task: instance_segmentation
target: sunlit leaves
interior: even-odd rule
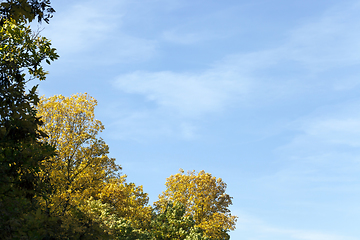
[[[45,80],[47,72],[41,67],[41,62],[45,60],[49,65],[51,61],[55,60],[59,57],[56,52],[56,49],[51,47],[51,42],[47,39],[31,31],[30,27],[22,24],[18,24],[15,20],[10,19],[5,21],[0,29],[0,44],[1,76],[2,83],[9,82],[19,82],[19,80],[25,80],[25,74],[22,73],[23,69],[26,69],[30,80],[36,78],[40,80]]]
[[[101,122],[95,119],[94,113],[94,109],[97,104],[96,100],[87,94],[79,94],[66,97],[60,95],[41,99],[38,105],[38,114],[44,122],[42,130],[46,132],[48,136],[48,142],[56,148],[57,155],[44,163],[45,165],[42,174],[49,177],[51,183],[54,187],[54,192],[49,199],[51,210],[59,215],[66,215],[67,211],[73,206],[77,206],[90,197],[96,195],[105,185],[108,180],[117,176],[117,172],[121,167],[115,164],[115,160],[107,156],[109,149],[106,143],[102,139],[97,136],[104,128]]]
[[[144,193],[142,186],[137,186],[133,183],[126,183],[125,178],[127,176],[123,176],[119,178],[114,178],[107,182],[97,195],[97,198],[101,199],[103,203],[107,203],[114,207],[116,212],[117,216],[130,220],[132,222],[132,226],[139,228],[145,228],[149,225],[151,218],[152,208],[148,204],[149,199],[147,193]]]
[[[232,216],[228,207],[232,204],[231,197],[225,193],[226,185],[220,178],[217,179],[210,174],[202,171],[196,174],[195,171],[189,172],[186,175],[182,169],[180,173],[170,176],[167,180],[166,185],[167,189],[159,196],[159,200],[154,205],[160,210],[165,209],[169,201],[177,201],[182,203],[186,208],[186,215],[193,216],[197,227],[199,227],[204,230],[207,236],[211,237],[211,239],[226,239],[229,237],[227,231],[235,229],[236,216]]]
[[[102,229],[102,233],[97,235],[97,237],[102,235],[102,239],[114,239],[135,240],[150,239],[150,236],[148,232],[138,229],[134,228],[132,224],[129,220],[119,216],[115,207],[107,203],[104,203],[100,200],[95,200],[92,198],[86,201],[79,207],[83,213],[87,216],[89,220],[89,224],[96,224]]]
[[[208,238],[204,236],[202,230],[196,227],[195,226],[195,222],[191,216],[185,216],[185,207],[182,203],[178,202],[172,203],[174,202],[169,201],[164,209],[156,215],[151,223],[151,233],[154,240],[169,240],[173,239],[184,240],[207,240]]]

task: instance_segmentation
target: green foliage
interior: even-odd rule
[[[45,60],[49,65],[50,61],[56,60],[59,57],[56,52],[56,48],[51,48],[51,42],[44,37],[41,37],[31,31],[30,27],[20,23],[18,23],[14,20],[6,20],[0,30],[0,59],[1,79],[2,85],[8,86],[13,83],[25,83],[36,78],[40,80],[45,80],[47,73],[40,64]],[[28,79],[24,79],[26,75],[22,71],[27,69]],[[35,88],[33,91],[33,96],[35,97]],[[38,101],[38,99],[34,97],[34,100]]]
[[[34,78],[44,80],[46,74],[40,64],[44,60],[55,60],[58,56],[53,48],[50,47],[50,42],[44,38],[32,37],[30,29],[22,25],[18,25],[13,21],[6,21],[0,30],[0,103],[0,155],[1,159],[0,178],[3,187],[10,188],[10,183],[14,184],[18,187],[31,189],[32,176],[38,171],[39,164],[44,158],[53,154],[53,150],[46,144],[38,141],[46,135],[37,129],[41,124],[40,118],[36,116],[36,111],[34,107],[39,101],[36,92],[36,87],[33,87],[26,95],[25,90],[25,83]],[[28,71],[29,80],[24,79],[26,75],[21,72],[25,67]]]
[[[98,224],[103,230],[103,232],[107,234],[107,239],[132,240],[143,240],[150,239],[148,232],[139,229],[135,229],[132,225],[131,221],[118,216],[114,207],[109,204],[100,202],[102,200],[95,200],[91,198],[84,203],[81,207],[82,211],[87,215],[92,222]]]
[[[103,203],[109,203],[114,209],[118,217],[122,217],[130,221],[131,221],[133,227],[140,229],[147,229],[150,223],[152,215],[152,208],[148,204],[149,199],[147,193],[144,193],[142,186],[137,186],[133,183],[126,183],[126,174],[118,178],[114,178],[110,179],[98,193],[95,198],[100,199]]]
[[[151,229],[152,239],[163,240],[170,240],[174,239],[181,240],[183,239],[188,240],[207,240],[208,238],[204,236],[200,228],[195,227],[195,222],[191,216],[185,216],[185,206],[179,202],[174,202],[176,203],[169,202],[166,208],[163,212],[154,215],[154,218],[151,223]]]
[[[35,229],[39,222],[44,221],[48,218],[44,211],[39,210],[35,197],[45,197],[50,189],[46,178],[42,178],[39,174],[43,161],[54,154],[53,148],[40,140],[46,136],[43,132],[39,131],[39,126],[42,124],[40,118],[36,117],[36,111],[34,107],[39,100],[36,91],[36,85],[26,94],[25,89],[26,82],[35,78],[44,80],[46,74],[41,65],[42,60],[55,60],[58,56],[46,38],[34,36],[29,28],[11,19],[3,20],[0,30],[0,231],[5,239],[14,239],[18,238],[29,239],[42,234],[47,234]],[[27,69],[27,75],[22,72]]]
[[[52,14],[56,11],[50,6],[50,0],[4,0],[0,5],[0,14],[2,19],[13,19],[17,21],[25,21],[30,22],[37,18],[38,22],[44,21],[48,23],[50,18],[52,18]]]

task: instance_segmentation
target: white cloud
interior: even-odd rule
[[[76,54],[91,54],[90,59],[84,59],[83,55],[78,57],[82,59],[77,62],[85,62],[87,65],[89,60],[98,64],[107,64],[117,62],[124,62],[144,60],[147,59],[155,53],[156,46],[156,42],[150,39],[141,38],[133,36],[125,32],[122,28],[123,23],[127,16],[128,1],[114,1],[109,0],[105,1],[84,1],[76,3],[69,8],[56,14],[49,26],[45,26],[45,35],[53,40],[53,44],[57,49],[62,59],[73,60],[79,56]]]
[[[317,121],[312,123],[306,130],[306,135],[314,138],[322,142],[327,143],[332,145],[341,144],[348,145],[354,147],[360,147],[360,117],[352,118],[345,118],[338,119],[329,119]]]
[[[292,131],[296,131],[291,140],[285,144],[275,149],[274,152],[278,164],[281,164],[281,168],[270,174],[257,179],[259,186],[290,198],[302,198],[309,193],[323,197],[323,205],[327,202],[333,204],[332,208],[337,205],[332,202],[331,198],[345,193],[357,196],[359,192],[360,178],[360,153],[359,149],[360,143],[360,115],[358,112],[360,101],[354,101],[352,102],[347,102],[334,106],[327,106],[297,120],[290,124],[287,128]],[[344,211],[345,206],[337,206]]]
[[[325,70],[334,67],[341,67],[345,65],[354,65],[360,63],[360,44],[358,40],[360,36],[360,27],[357,23],[360,19],[358,12],[360,9],[360,2],[352,2],[351,4],[345,3],[338,4],[324,13],[322,17],[316,21],[308,23],[292,31],[290,35],[289,41],[285,46],[286,50],[291,58],[304,64],[313,70]]]
[[[155,112],[143,111],[134,111],[128,112],[123,110],[117,111],[116,107],[112,107],[110,111],[109,117],[113,117],[112,123],[107,125],[110,129],[115,129],[115,131],[107,132],[107,135],[113,139],[130,139],[134,141],[141,142],[145,140],[149,136],[152,140],[156,136],[167,136],[174,135],[174,126],[168,121],[168,117],[159,111]]]
[[[246,92],[247,84],[243,79],[239,79],[238,75],[232,71],[224,72],[215,69],[199,74],[189,74],[185,73],[179,74],[171,72],[158,72],[154,73],[144,72],[135,72],[130,74],[119,76],[115,83],[115,86],[128,93],[144,94],[148,100],[156,102],[158,105],[171,111],[175,111],[186,117],[196,117],[205,113],[222,110],[223,106],[227,104],[239,95]]]
[[[360,145],[360,114],[358,110],[360,103],[359,99],[345,102],[337,105],[332,105],[321,108],[309,115],[305,116],[291,124],[290,127],[297,130],[299,132],[292,141],[281,149],[282,151],[286,149],[290,152],[297,152],[302,150],[300,149],[313,149],[313,151],[320,152],[336,151],[337,147],[343,147],[358,148]]]
[[[167,136],[174,135],[189,140],[197,138],[198,134],[198,127],[194,122],[198,118],[204,114],[216,111],[220,111],[224,105],[231,101],[231,95],[226,95],[231,91],[235,91],[242,92],[242,87],[238,85],[230,78],[224,82],[217,79],[210,79],[202,75],[203,81],[195,80],[193,76],[185,74],[181,76],[175,75],[169,72],[162,72],[153,74],[145,72],[136,72],[118,78],[114,85],[123,91],[129,93],[141,94],[146,96],[147,101],[155,103],[155,108],[125,112],[121,110],[122,114],[113,122],[118,132],[122,132],[121,137],[132,138],[138,140],[146,136]],[[110,112],[120,112],[114,109]]]
[[[349,75],[345,68],[357,64],[360,60],[360,45],[357,39],[360,32],[360,27],[356,24],[360,18],[356,10],[360,8],[359,4],[337,7],[326,12],[315,21],[306,23],[290,32],[287,40],[276,48],[247,53],[235,54],[227,56],[213,64],[213,66],[204,71],[178,72],[167,70],[154,72],[140,71],[119,75],[113,85],[123,92],[142,95],[157,106],[156,111],[166,112],[170,115],[186,119],[197,119],[205,114],[223,112],[233,107],[240,108],[251,106],[265,106],[282,102],[309,98],[319,94],[332,95],[340,91],[350,91],[352,87],[357,86],[356,75]],[[360,144],[360,140],[354,134],[353,138],[338,135],[340,123],[334,120],[326,122],[312,123],[314,129],[307,131],[325,131],[314,125],[319,124],[324,128],[332,128],[330,135],[338,136],[338,141],[354,141],[354,144]],[[189,32],[181,41],[178,32],[170,32],[164,34],[168,39],[186,44],[195,42],[199,40],[198,36]],[[342,124],[347,126],[351,123],[354,128],[358,126],[357,119],[348,119]]]
[[[359,18],[353,8],[359,9],[359,5],[355,5],[338,12],[330,11],[316,22],[307,24],[293,31],[285,44],[273,49],[245,54],[235,54],[215,63],[214,67],[202,72],[174,72],[170,71],[150,72],[135,72],[119,76],[116,82],[116,86],[125,92],[143,94],[150,100],[157,102],[161,106],[166,106],[182,112],[202,113],[222,109],[235,99],[240,102],[251,101],[255,99],[281,99],[303,94],[310,89],[316,90],[320,86],[333,84],[335,89],[344,89],[340,83],[340,79],[322,79],[313,73],[319,71],[331,71],[335,66],[354,65],[360,61],[360,44],[357,40],[360,36],[360,29],[355,20]],[[197,35],[189,33],[179,42],[189,43],[197,40]],[[167,32],[165,36],[178,39],[173,32]],[[292,69],[293,73],[284,74]]]
[[[333,233],[318,231],[299,229],[294,229],[283,227],[276,227],[272,224],[267,223],[253,216],[246,215],[241,213],[242,214],[237,214],[239,217],[237,224],[237,229],[231,235],[232,238],[239,238],[247,240],[270,240],[274,239],[283,240],[356,240],[358,239],[350,236],[345,236]]]
[[[108,16],[109,12],[101,11],[101,5],[93,2],[84,2],[73,5],[69,10],[68,8],[65,12],[61,12],[52,20],[51,25],[46,27],[47,34],[56,44],[59,49],[66,52],[77,52],[85,50],[91,47],[95,44],[105,40],[109,32],[116,27],[121,18],[121,15],[117,17],[113,16]]]

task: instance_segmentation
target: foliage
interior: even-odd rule
[[[104,203],[106,203],[112,206],[117,216],[131,221],[133,227],[140,229],[144,229],[148,228],[151,220],[152,212],[152,208],[148,204],[149,199],[147,193],[144,193],[142,186],[137,186],[133,183],[126,183],[125,180],[126,176],[125,175],[118,178],[114,178],[107,182],[104,187],[100,190],[96,197],[100,199]]]
[[[39,218],[43,211],[37,210],[37,205],[34,196],[43,197],[48,193],[49,188],[45,180],[40,178],[39,173],[43,161],[54,154],[53,148],[41,141],[46,135],[39,128],[41,122],[34,108],[38,101],[35,85],[27,94],[25,90],[26,82],[35,78],[45,80],[46,73],[41,65],[44,60],[48,63],[58,58],[54,48],[52,48],[49,40],[32,34],[30,28],[11,19],[3,20],[0,29],[0,155],[0,230],[5,238],[29,237],[38,234],[34,223],[31,219]],[[27,70],[27,75],[22,71]]]
[[[74,218],[68,217],[82,204],[91,197],[94,196],[105,187],[107,181],[113,178],[117,177],[117,172],[122,168],[115,164],[115,159],[107,157],[109,150],[107,145],[102,139],[97,137],[98,133],[104,129],[102,123],[94,118],[94,109],[97,104],[96,100],[87,94],[80,94],[69,97],[65,97],[61,95],[41,99],[38,105],[38,116],[42,116],[44,123],[40,128],[48,134],[48,142],[56,148],[56,155],[44,163],[45,167],[42,172],[42,175],[48,177],[50,182],[54,189],[52,194],[43,204],[53,215],[62,217],[63,221],[63,226],[72,226],[65,222]],[[88,228],[84,224],[84,229]]]
[[[0,14],[2,19],[13,19],[17,21],[26,22],[24,21],[30,22],[37,18],[38,22],[44,21],[48,23],[50,18],[52,18],[52,14],[56,11],[50,6],[50,0],[4,0],[0,5]]]
[[[193,216],[195,222],[195,226],[204,230],[206,235],[212,239],[229,239],[228,230],[235,230],[236,216],[232,216],[228,207],[232,204],[231,197],[225,193],[226,185],[220,178],[217,179],[210,174],[203,171],[200,171],[197,175],[194,170],[185,175],[183,170],[180,170],[180,173],[171,176],[167,179],[166,186],[167,187],[166,191],[159,195],[159,200],[154,204],[159,211],[164,210],[169,202],[170,201],[177,201],[183,203],[186,209],[186,216]]]
[[[16,83],[18,84],[25,83],[36,78],[40,80],[45,80],[47,72],[46,73],[40,63],[45,60],[48,64],[58,58],[55,48],[51,48],[51,44],[49,40],[32,33],[30,27],[22,24],[18,24],[13,20],[6,20],[1,28],[1,33],[0,40],[1,76],[2,85],[9,88],[9,85]],[[33,101],[37,101],[37,97],[35,92],[36,87],[32,90]],[[26,74],[22,73],[26,68],[29,79],[25,79]],[[19,89],[24,86],[19,84]]]
[[[86,214],[93,224],[98,224],[101,229],[103,229],[103,234],[102,239],[111,239],[134,240],[141,240],[150,239],[150,236],[148,232],[139,229],[133,228],[131,221],[124,218],[118,216],[116,209],[108,203],[102,203],[101,200],[95,200],[91,198],[84,203],[80,206],[81,210]]]
[[[207,240],[208,238],[203,235],[202,230],[194,226],[196,224],[191,216],[185,216],[185,206],[179,202],[173,203],[169,201],[164,211],[154,216],[154,218],[151,223],[151,232],[153,240],[170,240],[174,239],[181,240]]]

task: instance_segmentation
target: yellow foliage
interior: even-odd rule
[[[143,192],[143,186],[137,186],[133,183],[125,183],[125,176],[121,176],[121,178],[114,178],[109,181],[99,192],[97,196],[104,203],[108,204],[114,208],[117,216],[124,218],[131,221],[133,226],[137,228],[146,228],[150,224],[151,218],[152,208],[148,204],[149,199],[146,193]]]
[[[67,211],[69,207],[79,204],[84,200],[96,194],[105,185],[105,181],[114,177],[117,171],[122,168],[115,164],[115,159],[108,157],[108,147],[102,139],[97,137],[97,134],[105,128],[100,121],[94,118],[94,109],[97,104],[95,99],[85,93],[65,97],[61,95],[41,99],[38,105],[38,116],[41,116],[43,121],[42,130],[48,134],[48,142],[56,148],[57,155],[48,161],[44,162],[45,167],[43,173],[49,180],[51,184],[55,188],[54,192],[50,198],[51,202],[49,204],[53,211],[63,214]]]
[[[105,128],[100,121],[95,119],[94,109],[97,104],[95,99],[85,93],[65,97],[61,95],[41,99],[38,105],[38,114],[44,122],[42,128],[48,135],[47,141],[56,148],[57,155],[48,161],[44,162],[43,177],[47,176],[55,191],[44,205],[62,219],[62,227],[71,234],[90,232],[89,227],[96,229],[96,225],[88,222],[99,223],[99,227],[107,225],[100,224],[102,218],[94,217],[98,215],[92,213],[87,207],[94,201],[101,206],[110,206],[113,212],[111,216],[128,220],[136,227],[141,228],[150,223],[152,210],[148,203],[148,196],[143,191],[142,186],[136,186],[132,183],[126,183],[126,176],[120,176],[116,173],[122,168],[115,164],[115,159],[108,157],[109,148],[102,139],[96,136]],[[77,220],[76,216],[82,216],[84,213],[89,219],[81,217]],[[81,214],[77,211],[84,212]]]
[[[173,175],[167,178],[166,187],[167,187],[166,191],[159,195],[159,200],[154,204],[158,210],[163,211],[169,201],[178,201],[185,205],[186,209],[186,215],[190,215],[194,218],[196,227],[202,228],[210,239],[225,239],[229,236],[226,232],[230,230],[234,230],[237,217],[236,216],[232,216],[228,207],[232,204],[232,197],[225,193],[226,185],[221,178],[217,179],[210,174],[203,171],[201,171],[197,174],[193,171],[185,174],[181,168],[180,173]]]

